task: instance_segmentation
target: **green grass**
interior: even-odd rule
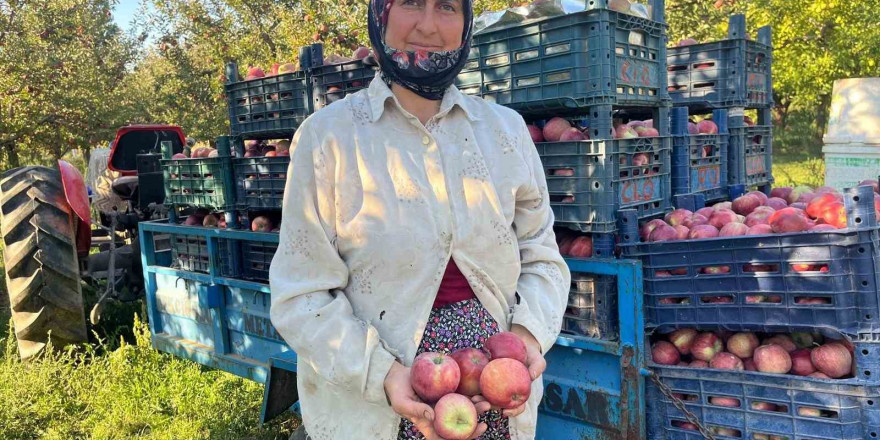
[[[135,340],[132,344],[122,337],[117,341],[100,340],[79,350],[68,349],[25,364],[19,361],[11,322],[0,331],[0,438],[7,440],[52,439],[227,439],[231,440],[260,439],[286,439],[299,423],[293,415],[260,427],[258,421],[263,389],[260,384],[151,349],[148,326],[134,315],[128,336]]]
[[[825,165],[823,157],[795,156],[786,156],[778,155],[774,157],[772,173],[775,179],[774,186],[790,186],[807,185],[815,187],[824,185],[825,175]]]

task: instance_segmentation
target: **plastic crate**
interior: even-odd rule
[[[309,90],[306,71],[296,71],[257,79],[226,84],[225,88],[229,107],[230,129],[233,136],[242,136],[250,139],[289,138],[311,112]]]
[[[672,168],[672,189],[673,197],[686,194],[702,194],[708,202],[728,197],[728,145],[727,114],[726,110],[716,110],[712,117],[719,127],[719,133],[714,135],[702,134],[690,135],[687,130],[688,112],[686,107],[672,109],[671,113],[673,137]]]
[[[641,219],[665,213],[671,206],[670,157],[671,138],[665,137],[654,137],[623,140],[613,140],[541,143],[535,144],[544,168],[552,208],[557,224],[584,232],[611,233],[617,230],[617,211],[621,209],[635,209]],[[648,160],[645,164],[634,164],[634,157],[637,161]],[[570,176],[553,175],[558,173],[574,174]]]
[[[267,157],[237,158],[233,159],[234,175],[237,191],[236,203],[240,209],[281,209],[288,170],[290,163],[290,158],[285,156]]]
[[[627,218],[621,246],[623,257],[642,261],[644,275],[644,304],[646,325],[664,330],[677,328],[715,326],[728,330],[778,332],[821,329],[831,329],[855,337],[861,334],[880,332],[880,233],[873,210],[871,187],[861,187],[847,192],[846,201],[850,229],[822,232],[809,232],[633,244],[628,240],[639,235],[632,227],[634,213],[623,213]],[[863,225],[861,229],[852,229],[853,225]],[[821,299],[816,303],[807,299]]]
[[[234,207],[234,195],[232,187],[232,181],[231,156],[207,158],[162,159],[163,176],[165,187],[165,203],[203,207],[212,207],[222,211]]]
[[[217,265],[217,275],[224,277],[235,277],[236,273],[233,263],[232,252],[234,252],[234,244],[230,240],[218,239],[218,248],[213,256],[208,250],[208,239],[204,236],[181,234],[170,234],[173,267],[188,271],[204,273],[210,273],[212,265]]]
[[[667,100],[665,68],[666,50],[665,24],[604,9],[592,9],[585,11],[526,22],[483,32],[474,36],[468,62],[457,78],[457,85],[464,93],[478,95],[526,114],[543,114],[601,104],[641,106],[656,106]]]
[[[764,187],[773,183],[772,168],[772,127],[768,125],[755,125],[757,126],[729,127],[730,134],[729,161],[734,167],[729,168],[731,184],[741,184],[747,187]]]
[[[667,59],[667,75],[669,95],[675,105],[685,105],[701,108],[724,108],[729,107],[766,108],[772,106],[771,66],[772,62],[771,30],[769,26],[759,29],[758,41],[753,41],[746,38],[744,15],[735,15],[730,17],[729,39],[715,42],[668,48]]]
[[[738,436],[714,435],[718,440],[734,438],[746,439],[775,438],[794,440],[862,440],[880,437],[880,385],[856,380],[827,380],[787,375],[768,374],[748,371],[729,371],[652,365],[651,369],[659,376],[659,380],[668,387],[686,404],[686,408],[707,428],[726,428],[734,430]],[[681,424],[688,421],[683,414],[653,381],[646,380],[646,396],[647,440],[703,440],[698,431],[685,429]],[[738,400],[740,407],[722,407],[709,402],[712,397],[726,397]],[[771,404],[776,411],[752,409],[754,403]],[[805,409],[820,410],[821,417],[813,417],[800,414]]]
[[[365,64],[363,60],[357,60],[344,63],[315,66],[309,73],[312,90],[313,109],[316,111],[332,103],[369,86],[377,71],[375,66]]]
[[[268,283],[269,279],[269,268],[273,257],[277,249],[278,245],[274,243],[242,241],[240,244],[241,248],[241,274],[242,278],[253,281]]]
[[[615,277],[602,275],[591,275],[580,273],[572,273],[571,288],[569,295],[568,303],[563,320],[563,332],[578,335],[609,340],[617,340],[619,336],[619,331],[617,303],[617,283]]]

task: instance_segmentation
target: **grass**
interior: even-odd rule
[[[193,439],[266,440],[287,439],[299,422],[292,416],[260,426],[258,422],[263,390],[262,385],[224,372],[210,369],[193,362],[155,351],[151,348],[149,329],[135,314],[129,322],[129,331],[114,329],[116,333],[123,333],[117,341],[99,340],[78,350],[58,351],[26,364],[19,361],[11,320],[0,331],[0,438],[5,440],[56,439]],[[112,327],[113,318],[104,324]],[[107,315],[115,313],[108,307]]]
[[[824,185],[825,175],[825,165],[823,157],[816,157],[788,155],[786,156],[774,156],[773,167],[772,172],[775,179],[774,186],[790,186],[807,185],[816,187]]]

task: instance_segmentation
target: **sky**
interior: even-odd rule
[[[128,32],[130,28],[130,23],[138,9],[140,1],[138,0],[122,0],[115,6],[113,17],[115,22],[124,32]]]

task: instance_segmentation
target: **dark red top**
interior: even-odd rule
[[[467,280],[452,259],[450,259],[445,270],[438,292],[433,305],[434,308],[442,307],[449,304],[475,298],[475,296]]]

